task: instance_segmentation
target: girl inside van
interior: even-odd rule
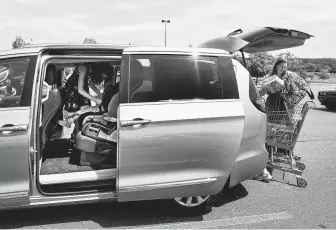
[[[69,78],[66,83],[64,89],[64,96],[66,99],[64,109],[64,120],[60,120],[59,124],[65,127],[70,128],[72,123],[74,123],[79,117],[82,114],[90,112],[98,112],[101,110],[99,108],[102,103],[102,94],[95,85],[101,84],[103,81],[108,82],[111,78],[114,73],[114,68],[110,64],[106,63],[91,63],[89,64],[82,64],[77,67],[74,72]],[[99,96],[95,97],[89,94],[89,92],[89,87]],[[91,101],[95,102],[97,106],[91,106]]]

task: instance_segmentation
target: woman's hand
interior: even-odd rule
[[[263,84],[260,88],[259,92],[260,96],[264,96],[267,92],[267,91],[263,86]]]

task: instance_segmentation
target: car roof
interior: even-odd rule
[[[143,52],[162,52],[185,53],[191,53],[189,54],[198,53],[205,53],[217,55],[221,55],[230,54],[226,51],[218,49],[206,48],[177,48],[154,46],[149,46],[127,45],[100,44],[75,44],[69,43],[67,44],[36,44],[23,47],[19,48],[0,51],[0,56],[22,55],[29,54],[37,54],[42,51],[48,49],[60,50],[75,49],[83,50],[87,49],[98,50],[96,51],[103,50],[116,50],[121,51],[125,50],[125,51],[134,53]]]
[[[38,44],[30,45],[14,49],[4,50],[0,51],[0,56],[12,55],[23,54],[33,54],[33,53],[37,54],[41,51],[48,49],[61,49],[59,50],[66,49],[77,49],[82,50],[80,49],[86,50],[84,49],[103,50],[101,49],[108,50],[119,50],[121,51],[125,49],[125,48],[132,47],[132,45],[122,45],[100,44],[76,44],[72,43],[58,44],[54,43],[56,44]]]
[[[173,53],[179,53],[198,54],[204,54],[202,53],[217,55],[229,55],[229,52],[220,49],[206,48],[194,48],[190,47],[186,48],[163,47],[157,46],[135,46],[127,48],[124,52],[127,53],[144,53],[151,52],[158,53],[162,52]]]

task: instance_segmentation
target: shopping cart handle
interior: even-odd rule
[[[313,100],[308,100],[306,103],[307,105],[311,107],[315,107],[316,105],[315,101]]]

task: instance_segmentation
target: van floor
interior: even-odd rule
[[[72,144],[69,139],[55,139],[50,141],[46,147],[44,151],[46,158],[41,167],[40,173],[41,175],[54,174],[74,172],[92,171],[93,169],[89,166],[78,166],[80,155],[80,151],[74,148]],[[71,155],[71,160],[70,158]]]

